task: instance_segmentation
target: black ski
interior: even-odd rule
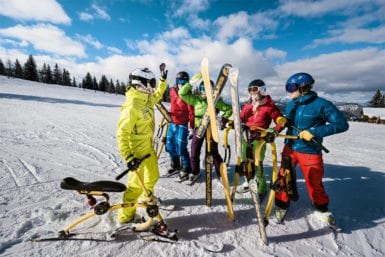
[[[87,241],[104,242],[110,242],[115,240],[113,239],[108,239],[90,238],[86,238],[68,237],[49,237],[45,238],[40,238],[32,239],[29,241],[36,242],[40,242],[57,241]]]

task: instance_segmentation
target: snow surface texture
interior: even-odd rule
[[[0,76],[0,220],[0,256],[93,256],[281,256],[385,256],[385,175],[384,166],[385,146],[385,130],[383,125],[351,122],[349,132],[326,138],[324,144],[331,152],[324,155],[325,167],[324,184],[331,200],[330,206],[344,232],[335,234],[318,221],[311,209],[301,172],[297,172],[300,200],[292,204],[284,224],[275,224],[273,216],[266,232],[271,243],[265,247],[260,240],[255,212],[248,194],[237,194],[234,205],[236,221],[232,223],[228,219],[223,190],[214,173],[213,188],[213,204],[211,208],[205,206],[205,186],[203,176],[193,187],[175,182],[176,178],[160,178],[156,188],[156,194],[166,204],[173,204],[177,206],[173,212],[161,211],[170,228],[179,229],[180,241],[176,244],[141,241],[135,234],[114,242],[66,241],[33,243],[29,239],[53,235],[89,210],[85,203],[85,197],[74,192],[60,189],[60,181],[69,175],[83,181],[112,180],[125,168],[118,151],[115,137],[116,127],[124,97],[80,89],[35,83]],[[92,218],[83,229],[96,232],[105,231],[117,226],[115,213]],[[170,163],[167,153],[162,153],[159,162],[161,175],[165,174]],[[271,160],[269,146],[265,163],[267,174],[271,174]],[[221,253],[210,253],[202,247],[202,241],[214,250],[223,248]],[[111,193],[111,203],[119,203],[122,193]],[[229,169],[230,182],[233,177],[233,160]],[[277,139],[278,152],[282,147],[282,139]],[[234,147],[234,136],[230,133],[230,143]]]
[[[364,107],[363,109],[364,115],[366,115],[370,117],[379,117],[383,119],[384,119],[385,115],[385,108],[376,108]]]

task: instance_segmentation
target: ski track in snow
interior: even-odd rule
[[[177,177],[159,179],[155,192],[163,201],[164,205],[173,204],[177,208],[173,211],[160,210],[170,229],[179,229],[180,241],[175,244],[142,241],[134,235],[124,236],[123,241],[109,242],[67,242],[31,243],[30,238],[55,236],[57,232],[85,213],[92,211],[85,205],[86,198],[74,191],[61,190],[59,186],[62,178],[70,176],[86,181],[112,179],[124,169],[116,144],[115,131],[124,97],[86,91],[80,89],[41,84],[14,79],[8,80],[0,75],[0,157],[0,256],[65,256],[112,256],[116,257],[131,256],[284,256],[355,256],[376,257],[385,255],[385,201],[383,159],[385,152],[383,145],[385,134],[383,125],[352,123],[349,132],[326,138],[324,143],[332,152],[324,155],[326,169],[324,184],[331,198],[331,207],[344,231],[337,234],[324,226],[313,216],[301,173],[297,171],[300,200],[292,204],[284,224],[276,224],[272,216],[267,231],[270,245],[266,246],[260,240],[255,211],[248,194],[237,194],[234,202],[235,222],[229,222],[222,186],[213,172],[213,207],[205,207],[205,183],[204,173],[194,186],[176,183]],[[102,232],[117,226],[116,213],[92,218],[76,230]],[[169,165],[169,155],[163,151],[159,160],[160,176],[165,175]],[[270,149],[268,145],[265,160],[266,172],[269,181],[271,171]],[[121,193],[110,193],[110,202],[114,204],[121,200]],[[203,247],[203,241],[214,250],[223,248],[220,253],[212,253]],[[228,171],[230,182],[233,177],[231,172],[234,168],[234,152]],[[277,140],[278,155],[282,147],[282,140]],[[120,182],[127,183],[127,176]],[[224,152],[219,146],[222,157]],[[143,209],[137,213],[145,213]]]

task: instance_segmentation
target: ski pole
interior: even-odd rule
[[[125,170],[114,179],[119,180],[129,172],[131,171],[131,169],[127,169]],[[143,161],[151,156],[151,154],[149,154],[145,155],[141,160],[140,158],[140,163],[143,162]]]
[[[311,141],[314,143],[324,151],[324,152],[329,153],[330,151],[324,146],[320,143],[321,142],[316,141],[313,137]],[[302,132],[303,131],[298,128],[292,125],[289,126],[298,132]]]

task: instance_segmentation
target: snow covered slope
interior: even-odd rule
[[[29,82],[0,76],[0,256],[80,256],[84,257],[103,256],[215,256],[202,247],[201,242],[207,242],[213,250],[223,248],[217,256],[385,256],[385,175],[384,164],[385,148],[383,144],[385,137],[385,127],[373,124],[351,122],[349,132],[327,138],[324,143],[331,151],[324,156],[326,170],[325,187],[331,198],[330,206],[344,232],[336,235],[317,221],[312,212],[302,176],[298,171],[299,202],[293,203],[284,225],[275,224],[273,218],[266,231],[270,239],[270,246],[263,246],[259,237],[255,212],[248,195],[237,195],[234,204],[236,220],[233,224],[228,220],[224,195],[218,179],[213,180],[213,208],[205,207],[205,186],[203,177],[192,187],[175,182],[175,178],[160,178],[155,193],[167,204],[175,204],[177,209],[172,212],[162,211],[170,228],[178,228],[181,240],[176,244],[172,244],[143,241],[132,235],[115,242],[62,241],[58,242],[32,243],[30,239],[42,236],[52,236],[81,215],[89,211],[84,198],[74,192],[60,189],[59,184],[64,177],[71,176],[86,181],[111,180],[124,169],[116,144],[115,131],[124,97],[79,89]],[[117,225],[114,214],[92,218],[85,229],[98,232],[107,231]],[[162,154],[159,163],[161,174],[165,174],[169,164],[168,155]],[[271,157],[267,153],[266,164],[267,173],[271,173]],[[117,203],[121,197],[120,193],[110,194],[112,203]],[[282,149],[282,139],[277,139],[278,149]],[[230,164],[229,175],[231,179],[234,165]],[[233,133],[229,141],[234,145]]]

